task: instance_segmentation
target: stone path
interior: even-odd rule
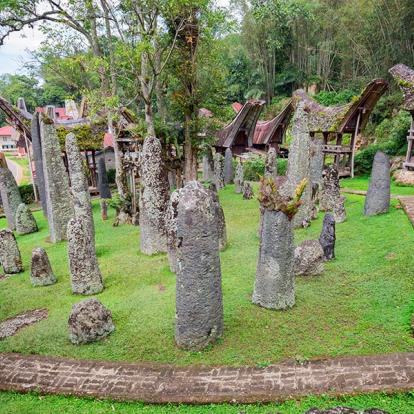
[[[148,403],[208,403],[231,402],[250,403],[259,401],[268,402],[321,394],[338,395],[377,392],[389,392],[414,390],[414,353],[395,354],[336,358],[309,362],[302,364],[290,361],[264,368],[250,367],[233,368],[229,367],[178,367],[154,364],[136,364],[112,362],[73,360],[64,358],[14,354],[0,354],[0,390],[10,390],[23,392],[34,391],[42,393],[72,395],[130,401],[142,401]]]
[[[36,309],[24,312],[13,317],[7,319],[0,323],[0,340],[13,335],[17,333],[21,329],[26,326],[31,325],[44,319],[48,317],[48,309]]]
[[[399,196],[398,199],[403,208],[414,227],[414,196]]]

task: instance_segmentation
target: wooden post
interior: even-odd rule
[[[334,161],[336,166],[339,172],[340,158],[341,156],[339,152],[336,156],[335,154],[335,161]],[[338,145],[338,146],[342,144],[342,133],[337,133],[336,145]]]
[[[361,115],[361,111],[360,110],[358,116],[357,120],[356,127],[354,134],[352,138],[351,147],[352,150],[351,155],[351,178],[354,178],[354,162],[355,152],[356,140],[359,132],[359,128]]]

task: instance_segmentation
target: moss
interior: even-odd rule
[[[78,125],[68,128],[61,125],[56,128],[59,140],[62,150],[64,150],[65,146],[66,135],[69,133],[73,133],[75,135],[80,150],[84,151],[85,150],[101,149],[103,145],[104,136],[107,129],[107,124],[105,120],[101,120],[90,124],[84,124]]]

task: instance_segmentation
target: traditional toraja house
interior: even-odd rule
[[[224,153],[227,148],[231,148],[233,155],[239,155],[245,152],[253,146],[253,138],[256,125],[265,101],[251,100],[244,104],[237,114],[233,121],[220,131],[217,134],[218,139],[214,146],[215,146],[217,152]]]
[[[330,155],[334,157],[334,161],[338,168],[342,177],[354,175],[354,160],[356,140],[358,136],[365,127],[374,108],[377,102],[387,89],[388,85],[386,81],[381,79],[377,79],[369,83],[362,93],[347,104],[338,106],[328,107],[323,106],[307,95],[305,91],[301,90],[294,92],[293,97],[293,106],[295,109],[299,101],[305,101],[306,105],[306,109],[309,114],[309,133],[313,137],[320,133],[323,138],[323,148],[324,156]],[[344,134],[350,134],[349,142],[344,143]]]
[[[410,130],[409,128],[407,139],[408,143],[406,159],[403,165],[404,169],[409,170],[414,170],[413,146],[414,138],[414,70],[403,64],[398,64],[390,69],[389,71],[396,81],[403,92],[404,98],[402,108],[410,113],[412,118]]]

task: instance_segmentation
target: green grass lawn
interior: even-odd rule
[[[350,178],[341,180],[341,187],[354,190],[360,190],[367,191],[369,183],[369,176],[359,176],[352,179]],[[396,186],[395,181],[391,181],[391,195],[414,195],[414,186]]]
[[[19,157],[11,155],[7,153],[5,153],[6,157],[7,158],[19,165],[23,170],[23,177],[21,182],[20,185],[26,185],[31,183],[31,179],[29,167],[29,162],[26,156],[24,157]]]

